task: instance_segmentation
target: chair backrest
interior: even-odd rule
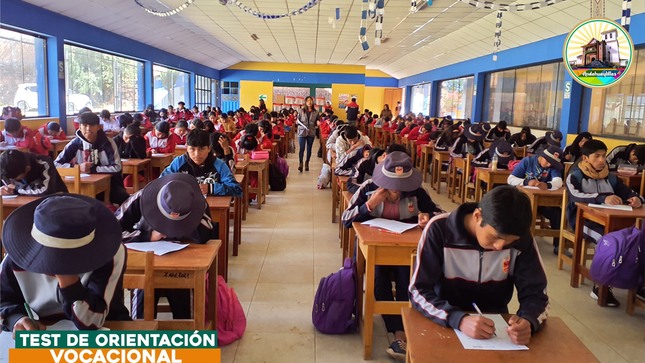
[[[566,179],[570,170],[574,163],[572,162],[565,162],[564,165],[563,176],[563,180],[566,184]]]
[[[73,179],[73,188],[68,188],[70,193],[80,194],[81,189],[80,184],[81,186],[80,171],[80,166],[76,165],[70,168],[60,168],[62,167],[57,168],[58,173],[64,180],[69,179]],[[71,178],[65,178],[69,176]]]
[[[155,304],[153,279],[154,275],[154,253],[151,251],[145,253],[136,251],[128,250],[127,263],[126,270],[123,276],[123,289],[142,289],[144,292],[144,320],[149,321],[154,320]]]
[[[639,194],[642,196],[645,192],[645,171],[642,171],[641,174],[641,181],[640,185]]]
[[[515,147],[513,148],[516,158],[521,159],[525,157],[526,155],[527,146],[526,145],[522,147]]]

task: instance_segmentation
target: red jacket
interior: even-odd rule
[[[195,117],[194,116],[191,111],[187,110],[188,109],[184,109],[182,110],[177,110],[176,112],[177,116],[177,120],[183,119],[187,121],[191,120]]]
[[[410,131],[408,137],[409,140],[416,140],[419,136],[420,134],[419,130],[420,131],[421,126],[416,126],[411,130]]]
[[[41,136],[45,137],[49,139],[47,136],[49,135],[47,131],[47,124],[45,124],[38,128],[38,132],[42,135]],[[66,140],[66,136],[65,132],[64,132],[61,127],[60,133],[59,131],[58,135],[52,137],[54,138],[51,139],[58,140]]]
[[[150,154],[153,149],[158,153],[174,153],[175,149],[175,138],[170,137],[164,138],[159,138],[155,136],[153,131],[149,131],[144,137],[147,142],[146,153]]]
[[[330,125],[329,121],[325,121],[320,124],[320,129],[321,137],[324,138],[328,138],[332,131],[331,125]]]
[[[173,138],[174,140],[175,145],[185,145],[186,143],[186,139],[187,133],[182,136],[179,136],[179,135],[175,133],[175,128],[171,128],[170,130],[170,134],[169,138]]]
[[[45,156],[49,156],[49,150],[52,150],[52,145],[49,139],[41,135],[40,132],[32,130],[25,126],[21,126],[21,128],[18,132],[19,136],[17,138],[4,130],[0,133],[0,141],[5,141],[9,145],[28,149],[29,152]]]

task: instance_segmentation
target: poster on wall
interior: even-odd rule
[[[567,70],[575,81],[586,87],[595,88],[600,88],[612,86],[624,78],[631,68],[634,49],[633,42],[628,32],[620,25],[614,21],[602,18],[587,19],[576,26],[565,39],[563,50],[563,60]]]
[[[358,95],[354,94],[351,95],[347,94],[339,94],[338,104],[338,108],[343,109],[345,109],[349,103],[350,103],[352,98],[354,98],[358,101]]]

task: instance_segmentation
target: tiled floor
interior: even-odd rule
[[[259,211],[252,206],[247,220],[243,222],[242,242],[239,256],[229,258],[229,283],[236,291],[246,312],[248,325],[244,337],[239,341],[222,348],[222,362],[229,363],[292,362],[341,363],[362,361],[362,341],[360,335],[327,335],[316,332],[311,322],[311,311],[314,293],[320,279],[341,267],[341,254],[338,237],[338,224],[331,224],[331,189],[319,190],[315,187],[322,159],[313,158],[310,172],[297,173],[297,155],[291,155],[287,159],[291,167],[286,192],[270,192],[266,203]],[[590,285],[584,285],[578,289],[569,288],[569,270],[557,271],[556,260],[549,243],[541,240],[541,250],[549,281],[550,315],[561,317],[586,346],[603,362],[645,362],[645,313],[642,309],[630,317],[624,311],[625,291],[617,290],[615,295],[624,305],[617,309],[598,307],[589,296]],[[388,342],[382,319],[375,319],[375,334],[373,362],[393,362],[385,352]],[[446,199],[444,186],[442,195],[431,192],[432,198],[448,211],[457,206]],[[514,311],[518,305],[513,302],[509,310]]]

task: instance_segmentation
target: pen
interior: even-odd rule
[[[28,304],[25,301],[24,306],[33,326],[36,330],[38,329],[38,325],[35,320],[34,317],[33,312]]]
[[[476,311],[479,315],[481,317],[483,317],[483,313],[482,312],[475,302],[473,302],[472,305]],[[497,336],[497,334],[495,333],[493,333],[493,336]]]

